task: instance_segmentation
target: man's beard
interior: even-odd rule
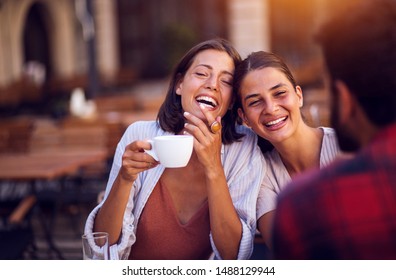
[[[339,94],[335,87],[332,88],[333,94],[333,99],[331,103],[331,125],[336,132],[337,137],[340,148],[343,152],[354,152],[360,149],[360,144],[357,140],[345,126],[341,125],[339,121],[339,117],[338,96]]]

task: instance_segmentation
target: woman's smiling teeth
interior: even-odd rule
[[[280,118],[279,118],[273,121],[271,121],[265,124],[265,126],[270,127],[275,125],[285,120],[286,120],[287,116],[284,117]]]
[[[208,96],[200,96],[196,98],[196,100],[200,105],[201,106],[208,107],[213,109],[213,108],[217,107],[217,101],[212,98]]]

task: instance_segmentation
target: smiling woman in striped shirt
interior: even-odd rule
[[[277,197],[280,192],[292,178],[298,174],[313,168],[320,168],[331,162],[340,153],[334,130],[326,127],[312,128],[304,122],[300,109],[303,104],[303,93],[301,87],[297,85],[291,71],[280,57],[272,53],[261,51],[252,53],[237,67],[234,76],[234,90],[238,96],[235,108],[240,118],[260,136],[259,143],[264,153],[267,166],[266,173],[260,191],[257,203],[257,209],[258,227],[267,246],[271,247],[271,225],[276,203]]]

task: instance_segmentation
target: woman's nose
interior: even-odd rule
[[[267,100],[265,104],[266,104],[263,111],[266,113],[270,113],[269,114],[273,113],[278,110],[278,104],[272,100]]]
[[[208,78],[206,82],[206,87],[214,91],[217,91],[218,89],[218,85],[217,78],[213,76],[212,76]]]

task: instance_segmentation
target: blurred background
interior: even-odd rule
[[[253,51],[262,50],[272,51],[282,56],[291,68],[304,93],[304,113],[307,121],[314,125],[329,125],[328,110],[329,98],[323,83],[324,72],[320,50],[313,40],[320,24],[330,16],[357,0],[125,0],[0,0],[0,153],[13,157],[17,154],[54,154],[60,151],[105,150],[108,157],[97,160],[95,164],[80,164],[77,171],[68,172],[52,178],[33,176],[27,179],[6,174],[1,178],[0,195],[1,208],[5,208],[6,202],[13,201],[15,206],[33,192],[35,200],[28,209],[33,211],[38,202],[40,206],[40,217],[51,222],[50,232],[39,226],[39,219],[28,220],[31,232],[27,239],[26,245],[9,258],[62,258],[81,259],[80,238],[86,215],[96,203],[98,194],[104,189],[107,175],[116,144],[128,125],[137,119],[154,119],[166,91],[168,75],[181,55],[197,42],[214,37],[224,37],[234,44],[243,57]],[[62,256],[53,253],[50,242],[42,242],[48,232],[54,239],[55,245],[63,248]],[[4,220],[0,227],[9,233],[14,227]],[[0,170],[10,161],[9,157],[0,162]],[[6,241],[5,235],[0,235],[4,242],[12,245],[15,241]],[[63,199],[60,205],[59,194]],[[46,213],[52,214],[43,218]]]
[[[77,87],[83,87],[86,91],[87,97],[92,98],[112,94],[117,91],[123,91],[140,82],[147,80],[166,78],[175,63],[186,50],[199,41],[217,36],[229,39],[241,53],[243,57],[254,50],[270,50],[284,57],[293,69],[300,84],[304,87],[320,87],[322,83],[321,58],[319,50],[313,40],[313,36],[321,22],[347,4],[355,0],[169,0],[157,1],[151,0],[0,0],[0,104],[2,115],[13,115],[17,113],[49,113],[55,116],[65,114],[62,101],[67,101],[72,90]]]

